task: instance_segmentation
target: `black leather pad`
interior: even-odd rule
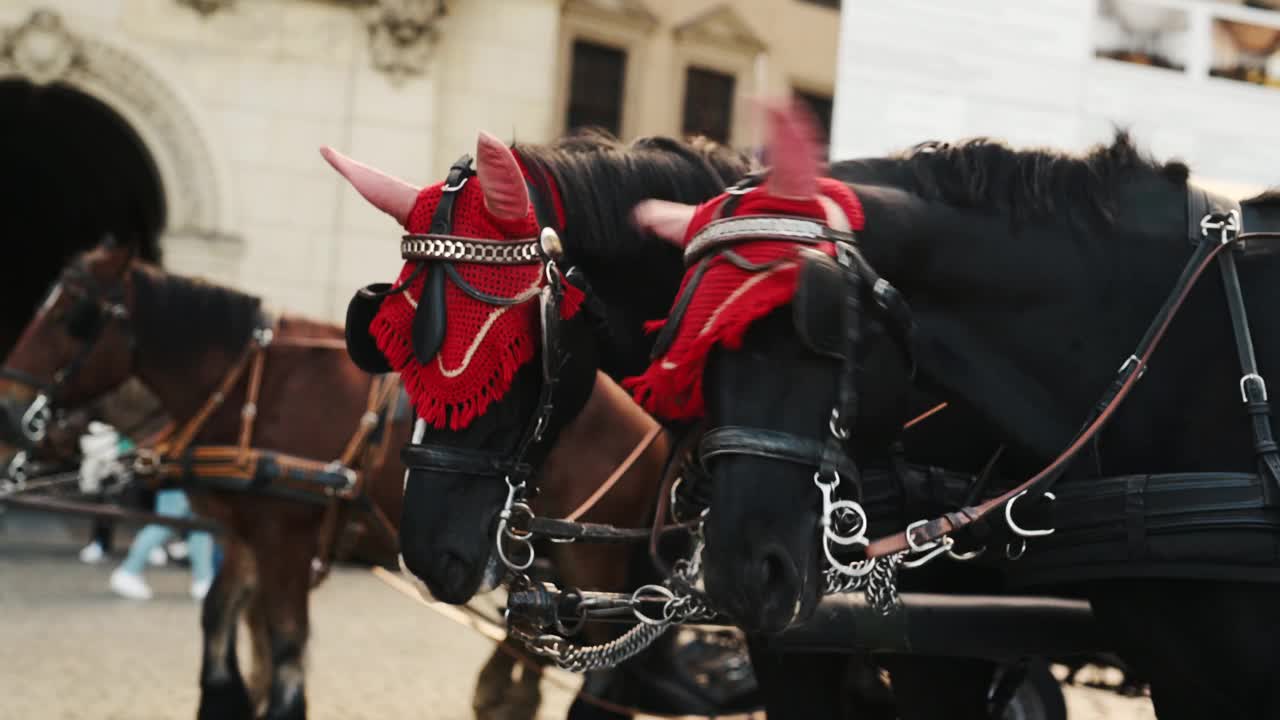
[[[796,290],[792,303],[794,324],[801,339],[810,349],[819,354],[837,359],[844,359],[845,334],[843,310],[844,294],[847,290],[842,270],[833,259],[822,253],[804,249],[800,254],[801,264]]]
[[[419,299],[412,326],[412,343],[415,356],[419,363],[426,364],[432,361],[441,348],[445,335],[447,323],[447,309],[445,305],[445,269],[442,263],[438,261],[428,266],[422,294]]]
[[[378,348],[368,329],[385,298],[380,294],[391,288],[390,283],[375,283],[360,289],[353,295],[347,309],[344,331],[348,355],[359,368],[371,374],[382,374],[390,372],[391,368],[386,358]]]

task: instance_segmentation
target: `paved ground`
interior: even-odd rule
[[[86,566],[74,559],[84,530],[10,514],[0,516],[0,720],[167,720],[195,716],[199,641],[198,607],[187,595],[189,576],[179,568],[152,570],[148,576],[157,598],[145,604],[127,601],[111,595],[106,585],[111,565]],[[312,718],[350,720],[406,718],[469,719],[470,698],[477,670],[493,648],[486,639],[394,591],[363,569],[339,569],[313,597],[313,632],[308,659],[307,691]],[[1127,700],[1084,688],[1067,691],[1071,720],[1147,720],[1154,717],[1146,699]],[[544,706],[540,718],[563,718],[570,694],[552,682],[573,682],[573,678],[559,675],[543,682]]]

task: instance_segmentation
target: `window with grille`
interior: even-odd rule
[[[566,126],[569,130],[584,127],[599,127],[620,136],[624,91],[624,80],[626,65],[626,51],[613,47],[580,40],[574,42],[572,49],[571,71]]]
[[[736,79],[731,75],[703,68],[691,67],[687,69],[684,100],[682,130],[684,135],[703,135],[722,143],[728,143],[730,138]]]

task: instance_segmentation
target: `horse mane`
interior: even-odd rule
[[[518,144],[512,148],[530,169],[536,189],[547,193],[553,180],[564,203],[566,232],[574,234],[577,246],[589,253],[634,253],[637,246],[643,247],[640,232],[624,220],[639,201],[652,198],[689,203],[698,203],[718,194],[753,168],[749,156],[702,137],[686,141],[665,137],[644,137],[626,145],[606,131],[588,127],[544,145]]]
[[[133,326],[139,345],[146,348],[148,355],[170,361],[193,358],[213,349],[236,352],[246,347],[260,319],[261,299],[239,291],[202,280],[167,273],[158,267],[141,261],[134,261],[131,266],[131,277],[134,295]]]
[[[1280,188],[1271,188],[1255,196],[1242,201],[1244,205],[1280,206]]]
[[[665,137],[644,137],[626,145],[603,130],[586,128],[545,145],[517,145],[513,148],[529,171],[534,187],[546,197],[554,184],[566,213],[563,237],[568,257],[582,268],[594,291],[588,295],[588,311],[597,337],[601,338],[602,366],[617,376],[639,374],[647,366],[650,340],[641,330],[643,322],[664,314],[677,290],[683,267],[680,249],[639,230],[630,221],[631,210],[642,200],[653,198],[696,204],[712,198],[753,169],[750,157],[702,137],[686,141]],[[636,287],[638,278],[650,279],[624,298],[619,297],[617,287]],[[612,292],[611,301],[601,296]]]
[[[911,190],[922,197],[966,208],[992,210],[1010,214],[1016,222],[1063,215],[1078,223],[1111,226],[1115,218],[1115,190],[1123,183],[1145,178],[1159,180],[1184,189],[1190,172],[1182,162],[1161,163],[1139,151],[1128,132],[1118,129],[1112,142],[1095,146],[1083,154],[1070,154],[1048,149],[1015,150],[995,139],[977,138],[953,144],[933,141],[916,145],[900,155]]]

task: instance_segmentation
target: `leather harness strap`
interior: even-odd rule
[[[257,329],[248,347],[236,360],[198,411],[175,431],[172,425],[139,447],[134,470],[154,488],[173,481],[189,487],[223,490],[274,492],[291,498],[320,500],[326,504],[313,565],[313,586],[327,575],[338,540],[351,506],[358,502],[370,514],[380,534],[394,547],[399,539],[394,525],[364,493],[364,475],[359,470],[361,456],[381,417],[391,415],[391,405],[397,398],[398,382],[394,376],[379,376],[372,378],[366,408],[354,432],[337,461],[321,461],[252,447],[252,441],[267,351],[270,346],[336,350],[345,350],[345,343],[338,338],[279,336],[274,325]],[[191,445],[236,386],[246,380],[245,397],[236,445]],[[384,440],[377,454],[385,459],[388,443]]]
[[[1189,223],[1188,233],[1196,248],[1171,292],[1131,356],[1123,365],[1082,428],[1064,451],[1039,472],[1017,486],[978,505],[970,505],[927,521],[912,524],[906,530],[872,541],[866,549],[866,557],[873,558],[934,547],[947,536],[1005,507],[1023,494],[1043,494],[1061,477],[1069,465],[1102,430],[1139,380],[1172,321],[1196,283],[1216,258],[1219,262],[1224,279],[1242,369],[1241,392],[1250,414],[1259,464],[1274,494],[1280,479],[1280,462],[1272,436],[1264,383],[1257,369],[1232,250],[1239,242],[1272,235],[1243,233],[1239,204],[1213,195],[1189,185],[1188,203]]]

